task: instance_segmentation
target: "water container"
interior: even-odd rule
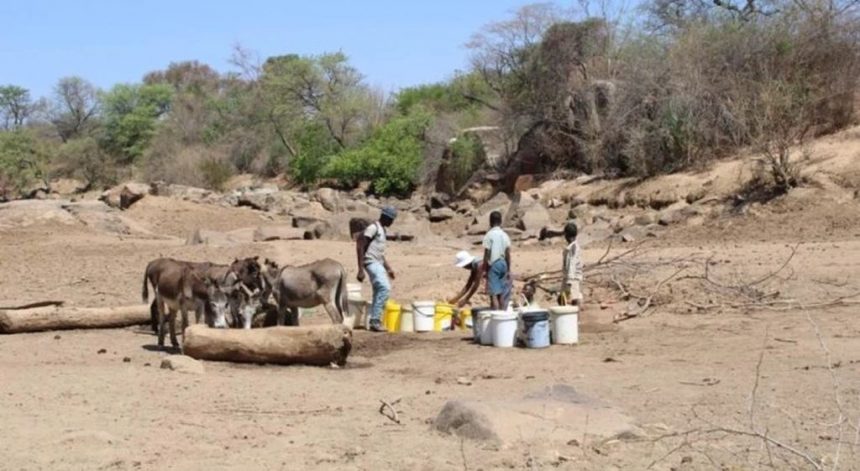
[[[481,335],[481,331],[480,314],[491,309],[488,307],[478,307],[472,309],[472,321],[473,339],[476,344],[480,344]]]
[[[388,332],[397,332],[399,328],[401,313],[401,306],[390,300],[386,302],[384,310],[382,324]]]
[[[550,346],[550,331],[549,312],[542,310],[532,310],[526,311],[521,314],[525,336],[525,343],[528,348],[544,348]]]
[[[513,347],[515,343],[517,328],[517,321],[518,317],[516,313],[508,311],[492,311],[491,320],[492,342],[495,347]]]
[[[413,303],[413,326],[415,332],[427,332],[432,331],[434,327],[435,311],[436,302],[430,301],[420,301]]]
[[[479,314],[480,345],[493,345],[493,330],[491,325],[492,323],[493,313],[504,312],[502,311],[496,311],[489,310],[483,311]]]
[[[413,309],[410,305],[409,307],[404,306],[401,313],[399,331],[402,332],[414,332],[414,316]]]
[[[350,301],[359,301],[363,300],[362,289],[362,285],[359,283],[346,283],[347,293],[347,299]]]
[[[574,344],[578,343],[578,320],[579,306],[559,306],[550,308],[550,312],[552,320],[552,344]]]
[[[454,310],[454,306],[449,304],[440,302],[435,305],[434,320],[434,324],[433,331],[444,331],[451,330],[452,326],[452,321]]]

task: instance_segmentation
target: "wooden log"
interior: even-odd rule
[[[350,330],[342,325],[333,325],[298,327],[275,327],[256,329],[215,329],[202,325],[193,325],[185,330],[183,349],[184,354],[196,359],[203,360],[251,363],[269,363],[287,365],[296,364],[318,366],[327,366],[333,363],[340,365],[345,364],[352,345],[352,335]]]
[[[129,306],[98,308],[45,307],[11,310],[0,310],[0,333],[5,334],[46,331],[51,330],[84,329],[122,327],[150,323],[149,305],[142,304]]]

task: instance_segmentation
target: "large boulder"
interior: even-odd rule
[[[112,188],[103,192],[99,199],[109,206],[123,210],[135,203],[151,192],[151,187],[147,184],[130,182]]]
[[[71,195],[81,193],[87,191],[88,185],[84,182],[80,180],[71,178],[59,178],[51,181],[49,185],[51,190],[51,192],[62,195]]]
[[[313,200],[319,202],[323,208],[329,211],[334,212],[339,211],[341,204],[341,199],[339,194],[336,190],[329,188],[319,188],[313,195]]]
[[[326,210],[321,203],[314,201],[297,208],[290,213],[293,223],[293,227],[302,228],[318,224],[322,222],[330,221],[332,213]]]
[[[12,229],[31,226],[36,224],[49,222],[70,225],[78,224],[80,221],[62,207],[70,201],[58,200],[18,200],[0,204],[0,229]]]
[[[276,200],[274,196],[278,192],[277,188],[258,188],[241,192],[238,198],[237,206],[242,206],[249,207],[256,210],[263,211],[269,211]]]
[[[453,218],[457,216],[457,213],[452,209],[448,207],[441,207],[443,208],[432,209],[430,212],[429,218],[431,222],[440,222],[448,220]]]

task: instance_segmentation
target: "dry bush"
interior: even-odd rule
[[[230,162],[225,149],[211,148],[203,146],[193,146],[181,147],[177,146],[175,154],[158,155],[150,153],[143,170],[145,178],[150,181],[159,181],[220,190],[223,184],[237,172]]]

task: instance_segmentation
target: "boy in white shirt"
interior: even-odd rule
[[[583,299],[581,288],[583,277],[583,270],[580,246],[576,240],[578,232],[577,225],[573,222],[568,222],[564,229],[564,235],[568,244],[563,253],[562,284],[558,301],[560,305],[576,305],[581,306]]]
[[[495,211],[490,214],[490,229],[485,236],[483,241],[484,253],[484,265],[487,275],[491,309],[497,310],[504,309],[504,301],[509,290],[511,261],[510,251],[511,243],[509,236],[501,229],[502,217],[501,212]]]

